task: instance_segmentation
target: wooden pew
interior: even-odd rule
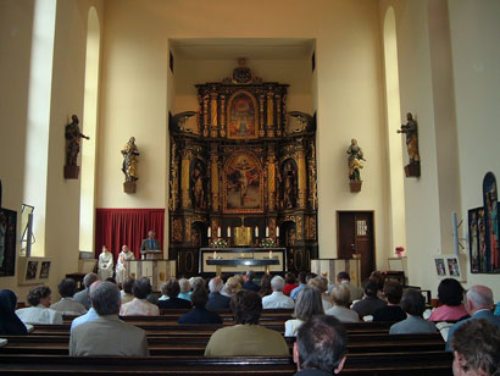
[[[74,376],[95,374],[146,375],[253,375],[257,374],[262,376],[283,375],[293,375],[296,370],[290,357],[244,357],[222,358],[182,357],[165,356],[161,357],[137,358],[92,357],[77,358],[65,356],[11,355],[0,354],[0,375],[41,375],[70,374]],[[347,362],[342,374],[360,376],[398,375],[413,376],[422,375],[445,376],[451,376],[451,354],[442,351],[436,352],[429,351],[424,353],[407,353],[349,354]]]
[[[375,353],[379,352],[392,353],[404,351],[411,352],[439,351],[444,349],[444,342],[438,334],[434,335],[425,334],[419,335],[401,335],[395,336],[370,334],[365,336],[357,335],[350,335],[348,339],[348,353]],[[64,355],[68,354],[69,335],[58,335],[56,336],[6,336],[9,342],[6,346],[0,348],[0,354],[53,354]],[[148,337],[149,350],[151,355],[160,356],[168,355],[189,356],[203,356],[209,337],[205,336],[193,337]],[[295,338],[287,338],[287,342],[291,350]]]

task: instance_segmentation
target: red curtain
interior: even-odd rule
[[[115,261],[123,244],[128,245],[138,260],[140,255],[140,246],[143,239],[147,237],[147,232],[151,230],[155,231],[157,240],[159,240],[162,251],[164,244],[163,238],[164,234],[164,223],[165,209],[111,209],[97,208],[96,213],[95,248],[96,258],[100,254],[102,246],[106,245],[114,255]]]

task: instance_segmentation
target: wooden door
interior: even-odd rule
[[[352,258],[353,254],[359,254],[361,258],[361,281],[365,280],[375,268],[375,248],[374,235],[373,212],[369,211],[337,211],[338,227],[338,258]]]

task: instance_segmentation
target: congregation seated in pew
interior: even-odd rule
[[[136,315],[152,316],[159,315],[160,313],[158,306],[149,302],[147,299],[148,295],[150,295],[152,291],[150,280],[146,277],[142,277],[142,278],[135,280],[133,286],[132,291],[135,298],[131,301],[122,305],[120,309],[120,316],[138,316]]]
[[[89,290],[90,286],[96,281],[99,280],[97,274],[93,273],[88,273],[84,276],[83,281],[84,289],[74,294],[73,299],[83,305],[87,310],[89,309],[91,305],[90,301]]]
[[[406,319],[406,314],[401,307],[400,304],[403,292],[401,284],[397,281],[390,280],[385,282],[383,290],[384,296],[388,304],[384,307],[380,308],[373,313],[373,321],[392,322],[398,322]]]
[[[71,332],[69,350],[69,356],[148,356],[149,353],[145,331],[133,325],[124,322],[119,319],[118,314],[120,311],[121,299],[120,292],[117,286],[110,282],[101,282],[93,290],[90,296],[92,305],[98,316],[96,319],[79,325]]]
[[[205,356],[209,357],[228,356],[289,356],[289,351],[288,346],[281,333],[264,327],[258,324],[262,311],[262,300],[257,293],[247,290],[239,290],[231,300],[231,307],[236,325],[219,329],[212,334],[205,350]]]
[[[263,309],[294,309],[294,303],[293,299],[283,294],[283,289],[285,284],[285,280],[281,276],[277,275],[271,279],[272,294],[263,297],[262,300]]]
[[[64,315],[76,315],[76,316],[85,314],[87,310],[82,304],[78,302],[73,299],[73,295],[75,294],[76,284],[75,280],[70,278],[65,278],[59,283],[58,288],[59,293],[61,297],[59,301],[51,305],[50,308],[60,312]]]
[[[378,280],[370,278],[366,281],[364,291],[364,297],[360,300],[352,305],[352,309],[357,312],[361,319],[366,316],[373,315],[375,311],[386,306],[386,302],[379,298],[378,294],[379,290],[379,284]]]
[[[294,337],[301,325],[315,315],[323,315],[324,313],[322,301],[319,291],[309,286],[305,286],[299,293],[295,306],[293,316],[295,318],[285,321],[285,330],[284,337]]]
[[[316,289],[320,292],[322,300],[323,308],[324,311],[326,311],[332,307],[330,296],[328,293],[328,281],[325,277],[321,276],[314,276],[316,277],[310,279],[308,283],[308,285]]]
[[[158,300],[157,304],[160,309],[190,309],[192,305],[190,301],[183,299],[179,298],[180,289],[179,282],[174,278],[170,278],[166,283],[162,284],[161,289],[162,295]]]
[[[359,315],[356,311],[349,309],[350,301],[350,290],[348,286],[344,284],[340,284],[335,286],[332,290],[330,295],[333,302],[333,306],[324,313],[324,314],[333,316],[342,322],[350,322],[354,323],[360,321]]]
[[[215,277],[210,280],[208,284],[209,290],[208,301],[206,306],[207,310],[212,311],[220,311],[229,309],[230,302],[230,298],[221,294],[221,291],[224,285],[223,280],[219,277]]]
[[[70,332],[74,332],[72,331],[78,326],[84,323],[92,321],[98,318],[99,317],[93,306],[92,307],[92,303],[89,309],[85,314],[80,316],[73,319],[71,323]],[[89,290],[89,298],[93,293],[93,292],[102,282],[98,280],[97,280],[91,284],[88,290]]]
[[[181,324],[222,324],[222,320],[220,316],[216,313],[210,311],[206,309],[206,305],[208,301],[208,293],[204,285],[197,285],[191,295],[192,302],[193,306],[192,310],[184,314],[179,318],[178,323]]]
[[[15,312],[17,303],[17,298],[14,292],[5,288],[4,290],[0,290],[0,335],[24,335],[28,334],[27,328],[24,324],[19,318]]]
[[[294,376],[325,376],[340,373],[344,366],[346,360],[347,346],[347,335],[345,330],[338,320],[331,316],[314,316],[300,327],[297,334],[297,340],[294,345],[293,350],[293,359],[297,366],[298,371]]]
[[[454,354],[453,367],[454,376],[497,376],[500,372],[500,327],[493,324],[489,321],[484,319],[477,319],[468,321],[457,329],[453,338],[451,346]]]
[[[465,291],[460,282],[452,278],[446,278],[441,281],[438,287],[438,292],[439,306],[432,310],[431,314],[428,320],[436,322],[443,321],[458,321],[469,316],[463,303],[464,293]]]
[[[40,286],[34,288],[29,291],[27,298],[30,307],[18,309],[16,312],[17,316],[26,324],[63,324],[62,313],[50,308],[51,302],[51,288],[44,286]]]
[[[132,292],[133,286],[135,279],[133,278],[127,278],[122,284],[121,296],[121,300],[122,304],[128,303],[134,299],[134,296]]]
[[[401,302],[402,309],[406,312],[407,318],[390,326],[389,334],[406,334],[429,333],[436,333],[436,328],[433,323],[423,319],[422,315],[425,309],[425,300],[420,291],[413,289],[407,289],[404,293]]]

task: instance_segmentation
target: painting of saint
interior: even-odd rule
[[[469,210],[469,242],[471,265],[471,272],[475,273],[480,271],[479,255],[478,240],[478,214],[477,209]]]
[[[224,174],[224,185],[225,189],[224,202],[224,208],[226,212],[261,212],[263,207],[262,186],[262,169],[260,163],[252,154],[244,152],[236,152],[227,162]]]
[[[228,107],[228,137],[236,139],[244,139],[257,137],[257,128],[256,124],[257,114],[255,102],[254,102],[249,94],[245,92],[240,92],[232,98]]]
[[[486,263],[487,267],[485,271],[490,272],[500,271],[499,231],[498,214],[498,197],[496,179],[493,173],[490,172],[485,175],[483,182],[483,194],[485,214],[484,215],[485,230],[486,254],[487,259]]]

